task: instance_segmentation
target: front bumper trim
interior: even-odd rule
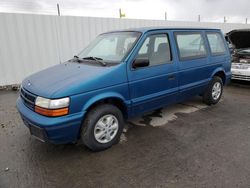
[[[80,128],[85,114],[85,112],[81,112],[77,113],[59,117],[48,117],[38,114],[27,107],[25,106],[20,97],[19,97],[17,101],[17,108],[22,118],[25,125],[29,128],[31,135],[40,140],[44,142],[44,141],[49,142],[56,144],[64,144],[74,142],[76,142],[79,137]]]

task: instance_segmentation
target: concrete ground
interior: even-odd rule
[[[58,187],[160,187],[223,187],[227,188],[242,187],[250,187],[250,86],[245,83],[236,83],[226,87],[224,93],[222,101],[218,105],[208,106],[202,104],[200,98],[194,98],[187,102],[171,106],[127,122],[127,128],[122,135],[120,143],[107,150],[96,153],[90,151],[81,144],[73,145],[53,145],[40,142],[30,137],[28,130],[23,124],[15,107],[15,102],[19,93],[12,91],[0,91],[0,188],[19,187],[23,188]]]

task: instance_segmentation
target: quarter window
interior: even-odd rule
[[[211,48],[211,53],[214,55],[224,54],[226,50],[225,47],[225,45],[220,34],[218,33],[208,33],[207,36],[209,42],[210,50]]]
[[[149,60],[150,66],[158,65],[160,64],[169,63],[171,60],[171,55],[170,46],[167,34],[156,34],[148,37],[146,39],[140,49],[138,53],[137,58],[148,58]]]
[[[199,33],[177,33],[176,35],[177,47],[178,45],[180,59],[184,60],[187,59],[194,59],[207,56],[206,55],[206,50],[205,46],[204,41],[201,34]]]

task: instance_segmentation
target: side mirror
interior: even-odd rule
[[[135,70],[137,68],[149,66],[149,59],[147,58],[136,58],[133,63],[132,66]]]

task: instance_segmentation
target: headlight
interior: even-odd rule
[[[37,97],[35,103],[35,105],[40,107],[49,109],[50,101],[50,99],[43,98],[41,97]]]
[[[40,114],[47,116],[60,116],[68,114],[69,110],[68,108],[70,101],[69,97],[58,99],[49,99],[37,96],[35,103],[35,111]]]
[[[60,108],[67,107],[69,106],[69,102],[70,100],[67,96],[67,98],[56,99],[54,100],[50,100],[50,103],[49,108],[52,109],[56,109]]]
[[[35,105],[43,108],[51,109],[55,109],[67,107],[69,106],[69,101],[70,101],[69,97],[58,99],[49,99],[41,97],[37,97],[35,103]]]

